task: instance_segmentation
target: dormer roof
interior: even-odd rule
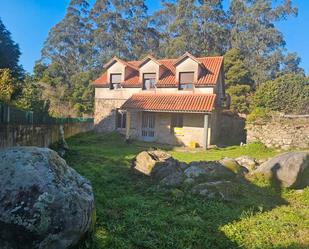
[[[200,65],[202,64],[198,59],[188,52],[185,52],[182,56],[175,60],[177,61],[174,62],[174,66],[176,66],[182,62],[185,58],[189,58],[191,59]]]
[[[120,59],[118,57],[114,56],[112,59],[105,64],[104,65],[103,67],[106,69],[107,69],[111,66],[116,62],[118,62],[124,65],[125,66],[132,68],[136,70],[139,70],[138,67],[137,67],[134,65],[130,64],[130,63]]]
[[[196,87],[209,86],[214,86],[217,82],[219,74],[223,64],[223,56],[215,56],[213,57],[194,57],[199,63],[203,69],[198,79],[194,84]],[[156,61],[164,67],[164,70],[160,78],[156,83],[157,87],[177,87],[178,83],[176,80],[176,69],[175,64],[180,58],[175,59],[160,59]],[[139,61],[131,61],[125,62],[122,60],[118,61],[124,63],[132,68],[136,68],[137,71],[135,71],[123,82],[120,84],[124,87],[142,87],[141,82],[139,78],[139,66],[142,64],[143,60]],[[94,85],[97,87],[108,87],[108,81],[107,72],[104,72],[99,78],[94,81]],[[108,65],[108,63],[113,63],[112,60],[104,65]],[[184,59],[183,54],[182,59]]]
[[[147,55],[144,59],[141,60],[139,66],[137,67],[141,68],[148,60],[154,61],[153,62],[160,66],[163,64],[161,63],[151,55]]]

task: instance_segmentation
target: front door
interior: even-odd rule
[[[154,141],[155,135],[155,113],[143,112],[142,115],[142,136],[144,141]]]

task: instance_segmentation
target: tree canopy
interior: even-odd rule
[[[300,59],[297,54],[286,50],[284,37],[275,25],[277,21],[285,20],[290,16],[297,16],[297,9],[292,4],[292,0],[281,0],[274,2],[270,0],[230,0],[226,10],[223,6],[223,0],[162,0],[162,8],[150,15],[145,0],[98,0],[94,1],[82,0],[71,0],[63,19],[51,29],[42,49],[41,57],[34,67],[34,74],[27,78],[27,91],[14,84],[11,98],[16,100],[18,95],[29,95],[18,103],[24,103],[28,100],[26,107],[37,106],[30,103],[30,93],[36,96],[43,96],[50,105],[50,112],[54,115],[79,115],[91,114],[93,106],[93,89],[90,84],[103,70],[102,66],[114,55],[127,60],[135,60],[143,58],[147,53],[159,58],[175,58],[187,51],[197,56],[225,55],[225,80],[228,92],[232,98],[232,110],[239,112],[248,112],[249,108],[250,97],[256,88],[263,83],[288,74],[297,74],[304,77],[304,70],[299,67]],[[20,52],[17,44],[13,42],[8,31],[0,20],[0,69],[8,68],[12,77],[16,77],[22,70],[18,63]],[[32,87],[37,90],[29,91]]]
[[[12,73],[16,76],[21,76],[22,72],[22,68],[19,64],[19,58],[21,54],[18,44],[17,44],[13,41],[11,37],[11,33],[7,30],[0,18],[0,69],[4,69],[5,68],[10,69]]]

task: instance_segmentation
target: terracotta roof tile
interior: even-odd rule
[[[137,93],[139,94],[134,94],[122,105],[121,109],[131,109],[149,111],[175,112],[209,112],[213,110],[216,96],[215,94],[200,94],[188,93],[174,94],[152,93]]]
[[[202,74],[199,78],[197,82],[193,82],[196,86],[200,86],[215,85],[217,81],[223,61],[223,57],[219,56],[215,57],[207,57],[197,58],[198,61],[200,61],[204,68]],[[163,59],[161,60],[156,60],[160,63],[166,68],[166,70],[161,77],[161,78],[157,83],[157,87],[177,87],[177,84],[175,74],[175,68],[174,64],[177,59]],[[141,87],[141,84],[139,82],[139,75],[138,71],[133,72],[124,83],[123,81],[121,86],[128,87]],[[99,78],[94,81],[94,86],[108,86],[107,81],[107,72],[104,72]],[[126,63],[133,66],[133,68],[137,68],[141,61],[130,61]]]

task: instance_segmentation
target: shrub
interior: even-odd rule
[[[303,114],[309,112],[309,91],[308,78],[301,75],[290,74],[286,74],[274,80],[268,81],[263,84],[259,86],[253,98],[252,104],[254,109],[257,108],[267,108],[274,111],[278,111],[286,113],[290,113]]]
[[[247,122],[262,121],[269,121],[271,118],[271,114],[272,112],[267,108],[261,108],[257,107],[256,109],[255,107],[247,117]]]

